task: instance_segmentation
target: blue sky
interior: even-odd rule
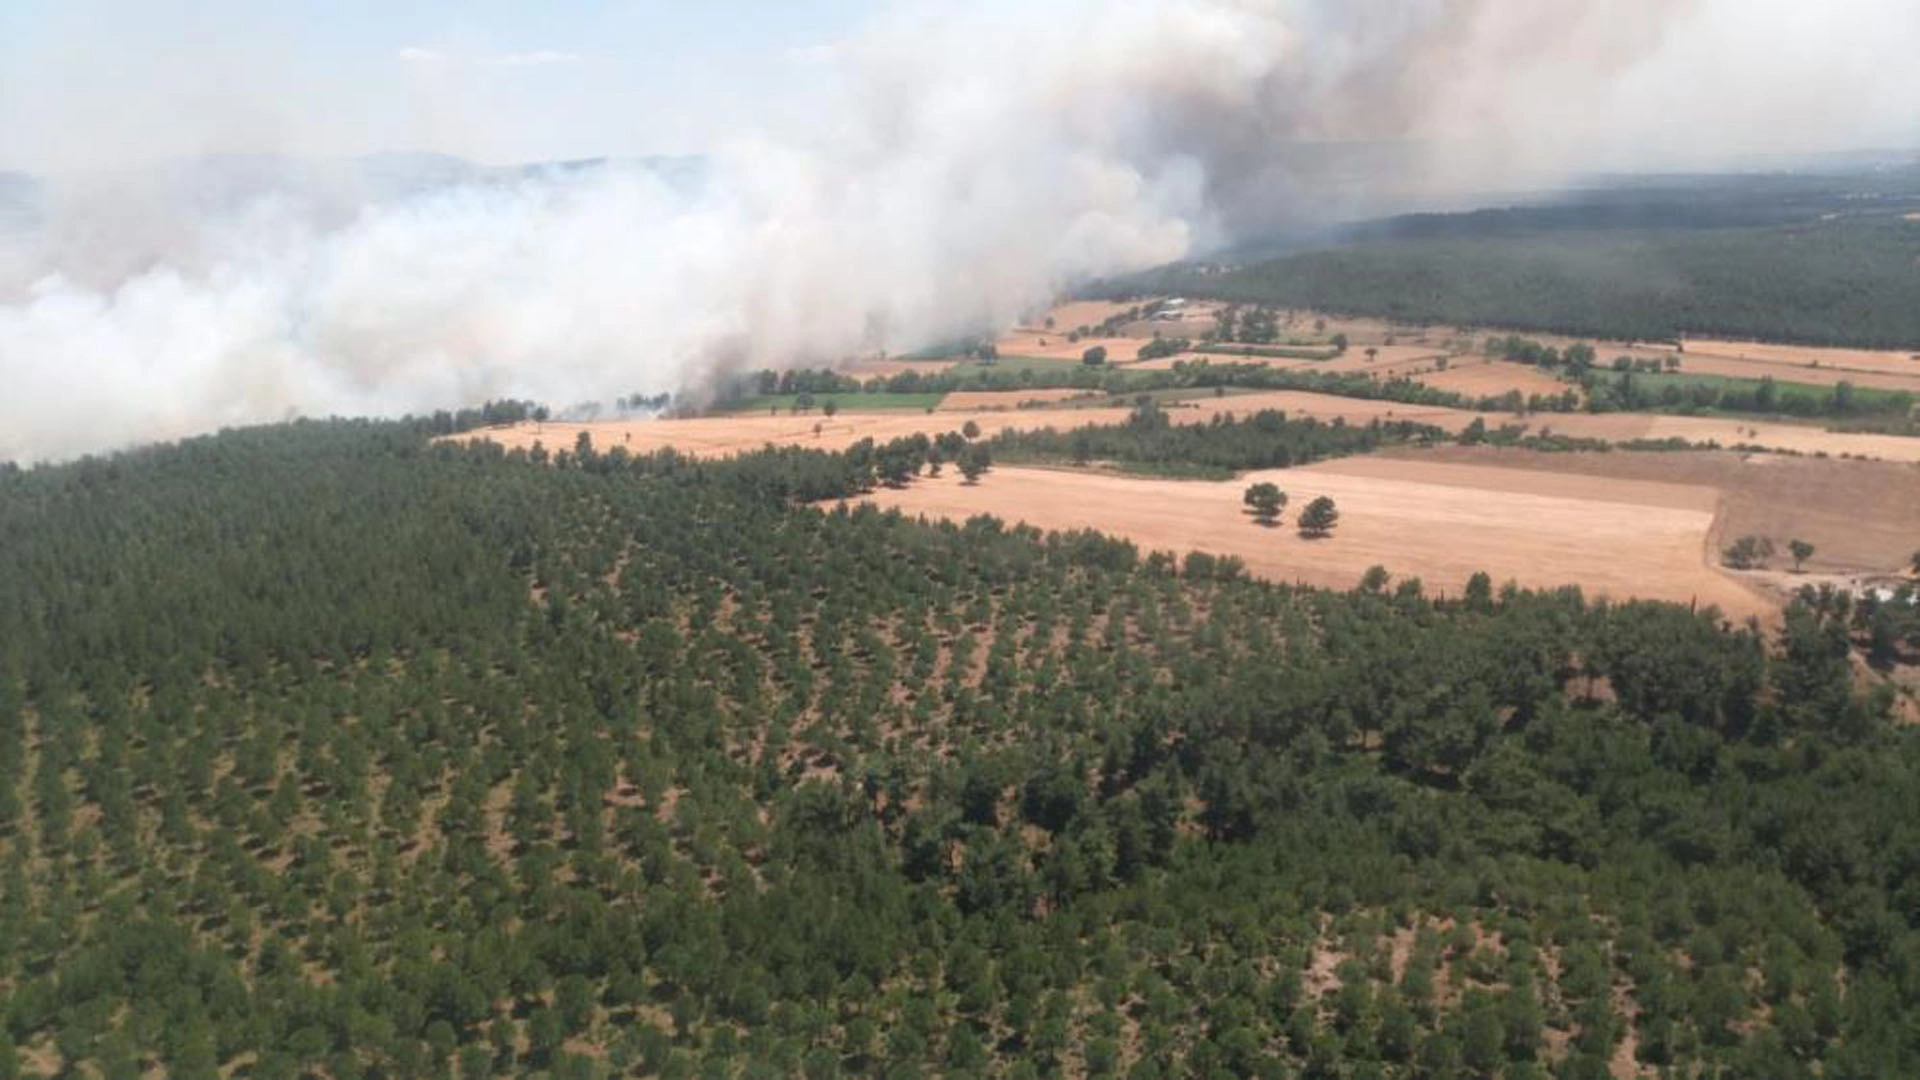
[[[88,168],[210,151],[273,151],[322,154],[428,149],[499,161],[699,149],[714,136],[757,116],[768,102],[806,96],[804,50],[832,42],[858,27],[885,0],[706,0],[702,2],[557,0],[534,3],[503,0],[274,0],[165,0],[0,0],[0,168]]]

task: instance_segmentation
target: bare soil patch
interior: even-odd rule
[[[1770,614],[1772,604],[1706,565],[1719,495],[1713,488],[1594,477],[1516,475],[1517,469],[1421,462],[1350,459],[1299,469],[1255,473],[1227,483],[1164,481],[1060,470],[1000,468],[974,486],[949,476],[875,494],[872,501],[910,513],[961,520],[983,512],[1049,529],[1092,528],[1131,539],[1148,550],[1204,551],[1241,557],[1258,577],[1338,588],[1352,587],[1367,568],[1379,563],[1400,577],[1419,576],[1432,591],[1456,593],[1476,570],[1536,588],[1580,584],[1589,594],[1715,604],[1734,617]],[[1261,528],[1244,513],[1240,496],[1248,483],[1269,479],[1288,491],[1294,510],[1321,494],[1335,498],[1343,514],[1337,532],[1328,540],[1306,540],[1291,527]]]

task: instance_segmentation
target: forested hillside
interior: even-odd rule
[[[1214,275],[1179,269],[1126,287],[1451,325],[1496,326],[1618,339],[1670,339],[1686,334],[1885,348],[1920,349],[1920,223],[1888,215],[1761,227],[1648,231],[1482,231],[1470,220],[1457,229],[1432,228],[1254,263]]]
[[[297,423],[0,478],[0,1073],[112,1077],[737,1076],[1596,1078],[1641,1064],[1678,1076],[1870,1078],[1920,1075],[1920,740],[1852,691],[1845,609],[1798,607],[1779,650],[1706,612],[1502,590],[1484,578],[1328,594],[1249,582],[1215,559],[1157,557],[1091,534],[1043,536],[983,519],[952,527],[793,501],[866,483],[870,461],[792,450],[716,465],[571,447],[550,457],[434,444],[406,425]]]

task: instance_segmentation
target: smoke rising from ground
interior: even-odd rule
[[[39,225],[0,235],[0,460],[53,458],[291,415],[398,414],[516,395],[558,404],[698,386],[718,368],[828,364],[857,353],[908,349],[1003,325],[1079,279],[1151,267],[1260,229],[1357,213],[1451,190],[1513,189],[1592,169],[1711,164],[1732,154],[1912,142],[1920,98],[1910,63],[1920,31],[1904,0],[1836,0],[1823,6],[1726,0],[1397,0],[1367,5],[1308,0],[1069,0],[1048,5],[928,3],[895,6],[853,37],[808,51],[806,110],[786,110],[777,129],[718,132],[696,183],[641,164],[463,175],[401,185],[369,182],[368,167],[225,160],[217,170],[96,172],[45,184]],[[1417,167],[1386,175],[1328,171],[1309,143],[1348,140],[1420,140]],[[0,100],[30,95],[0,74]]]

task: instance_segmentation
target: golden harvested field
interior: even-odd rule
[[[603,450],[622,445],[635,454],[670,448],[701,458],[725,457],[758,450],[770,444],[840,450],[868,436],[880,442],[917,433],[936,434],[959,430],[971,419],[989,436],[1003,430],[1035,428],[1056,424],[1113,424],[1125,421],[1128,411],[1116,408],[1057,413],[1013,410],[929,413],[906,410],[864,412],[842,411],[830,420],[820,415],[734,415],[688,419],[529,423],[479,430],[457,438],[494,441],[508,448],[530,448],[537,440],[550,450],[570,449],[580,431],[588,430],[595,446]]]
[[[1360,371],[1377,372],[1386,375],[1433,369],[1441,357],[1448,355],[1444,349],[1415,345],[1375,346],[1378,354],[1370,360],[1366,355],[1364,346],[1352,348],[1344,355],[1330,360],[1324,360],[1238,355],[1232,353],[1192,352],[1140,362],[1131,366],[1141,370],[1170,370],[1176,362],[1192,363],[1202,361],[1216,364],[1249,364],[1295,370],[1308,370],[1340,373]]]
[[[1282,410],[1292,417],[1307,417],[1323,421],[1342,420],[1351,424],[1366,424],[1376,419],[1384,421],[1413,421],[1457,432],[1483,414],[1439,406],[1410,405],[1392,402],[1349,398],[1303,391],[1264,391],[1253,393],[1194,399],[1170,408],[1168,413],[1175,423],[1201,423],[1222,412],[1244,417],[1261,410]],[[1501,417],[1487,416],[1488,425],[1494,424]]]
[[[1203,551],[1240,557],[1259,577],[1339,588],[1352,587],[1369,566],[1383,565],[1400,577],[1419,576],[1430,590],[1456,594],[1476,570],[1538,588],[1578,583],[1592,596],[1641,597],[1717,605],[1734,617],[1771,614],[1771,602],[1709,567],[1706,560],[1719,493],[1713,488],[1412,461],[1391,461],[1390,475],[1380,475],[1368,459],[1349,459],[1304,468],[1256,473],[1225,483],[1170,481],[1061,470],[998,468],[975,486],[950,476],[874,493],[872,501],[911,514],[960,520],[983,512],[1048,529],[1093,528],[1130,539],[1146,550]],[[1240,501],[1247,484],[1269,479],[1290,494],[1288,521],[1314,496],[1331,496],[1341,508],[1340,526],[1328,540],[1306,541],[1288,525],[1268,529],[1251,522]]]
[[[1797,383],[1820,386],[1831,386],[1844,381],[1859,387],[1920,392],[1920,362],[1911,364],[1912,372],[1905,374],[1850,370],[1826,366],[1789,365],[1768,361],[1741,359],[1689,352],[1682,359],[1681,374],[1695,373],[1754,379],[1770,377],[1782,383]]]
[[[1743,445],[1806,454],[1848,455],[1899,462],[1920,462],[1920,438],[1896,436],[1829,432],[1817,427],[1741,420],[1628,413],[1608,414],[1538,414],[1530,419],[1535,430],[1546,428],[1558,433],[1616,441],[1678,438],[1697,443],[1715,442],[1723,446]]]
[[[1641,414],[1537,414],[1523,416],[1350,398],[1300,391],[1269,391],[1190,399],[1167,407],[1174,423],[1201,423],[1222,412],[1243,416],[1272,408],[1297,416],[1356,423],[1409,420],[1457,433],[1478,417],[1490,427],[1522,422],[1532,430],[1613,441],[1678,438],[1693,442],[1756,446],[1808,454],[1848,455],[1902,462],[1920,462],[1920,438],[1828,432],[1816,427],[1738,420]],[[722,456],[760,449],[769,443],[839,449],[867,436],[882,441],[922,431],[930,435],[959,428],[971,418],[989,435],[1005,430],[1121,423],[1129,416],[1127,408],[1015,409],[982,407],[974,410],[841,412],[830,420],[820,415],[730,415],[690,419],[531,423],[474,432],[461,438],[494,440],[512,449],[541,441],[550,451],[570,447],[579,430],[588,430],[599,448],[623,445],[637,454],[670,446],[698,456]]]
[[[1002,357],[1029,357],[1080,361],[1088,349],[1098,346],[1107,347],[1109,363],[1124,363],[1136,360],[1140,349],[1146,345],[1149,339],[1122,337],[1089,337],[1070,342],[1064,332],[1016,330],[1001,337],[995,344]]]
[[[1446,371],[1433,371],[1416,377],[1424,385],[1476,398],[1502,395],[1510,391],[1517,391],[1523,395],[1557,396],[1574,387],[1535,367],[1486,358],[1461,357],[1452,359]]]
[[[1426,345],[1362,345],[1350,346],[1346,353],[1330,361],[1313,363],[1313,369],[1335,372],[1359,372],[1376,373],[1384,377],[1394,374],[1409,373],[1414,370],[1426,371],[1435,368],[1439,359],[1449,355],[1447,350]],[[1370,358],[1367,349],[1375,350]]]
[[[1507,468],[1527,476],[1577,476],[1629,480],[1656,480],[1716,489],[1722,494],[1715,550],[1743,535],[1766,536],[1784,553],[1787,541],[1798,536],[1817,546],[1806,568],[1824,573],[1872,575],[1900,572],[1920,542],[1920,464],[1845,461],[1719,451],[1678,453],[1618,452],[1604,454],[1546,453],[1501,448],[1448,446],[1423,449],[1395,449],[1347,464],[1392,474],[1402,461]],[[1774,562],[1781,567],[1791,563],[1783,553]]]
[[[1025,405],[1055,403],[1090,395],[1099,396],[1097,392],[1068,388],[1004,391],[958,391],[947,394],[939,406],[940,412],[995,410],[1015,409]]]
[[[1762,362],[1809,373],[1816,371],[1813,365],[1817,361],[1819,370],[1830,368],[1845,372],[1920,375],[1920,353],[1906,351],[1824,348],[1704,339],[1688,339],[1681,370],[1691,370],[1693,358],[1709,356]],[[1783,373],[1778,376],[1783,379],[1790,377]]]
[[[1108,319],[1121,314],[1146,302],[1075,301],[1055,306],[1040,317],[1022,324],[1023,328],[1045,333],[1051,338],[1055,330],[1063,338],[1069,332],[1082,327],[1097,327]],[[1053,320],[1053,329],[1048,331],[1045,321],[1048,317]]]

